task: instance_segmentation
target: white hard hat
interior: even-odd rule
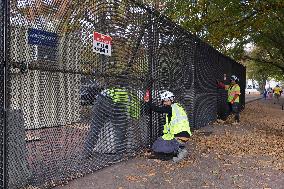
[[[174,94],[172,92],[168,91],[165,91],[160,94],[160,99],[163,100],[168,100],[174,97]]]
[[[232,75],[231,78],[231,80],[238,81],[239,81],[238,77],[234,75]]]

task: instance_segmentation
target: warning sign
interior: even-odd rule
[[[100,54],[104,54],[110,56],[111,56],[111,44],[112,38],[110,36],[104,35],[100,33],[96,32],[94,32],[93,39],[93,52],[99,53]]]

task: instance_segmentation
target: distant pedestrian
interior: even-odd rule
[[[264,89],[263,94],[264,99],[266,100],[267,96],[267,91],[268,90]]]
[[[278,86],[280,85],[275,85],[277,86],[273,89],[274,97],[274,104],[276,104],[276,102],[279,103],[279,99],[282,92],[282,89]]]
[[[272,99],[273,95],[273,91],[272,88],[270,88],[268,89],[269,93],[268,95],[269,99]]]

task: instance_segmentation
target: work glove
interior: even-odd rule
[[[144,102],[149,102],[150,98],[150,92],[147,88],[145,95],[144,96]]]
[[[216,79],[216,83],[218,88],[222,88],[225,89],[225,84],[217,80]]]

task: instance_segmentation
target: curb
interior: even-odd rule
[[[245,100],[245,104],[249,103],[262,99],[264,97],[260,97],[246,101]]]

